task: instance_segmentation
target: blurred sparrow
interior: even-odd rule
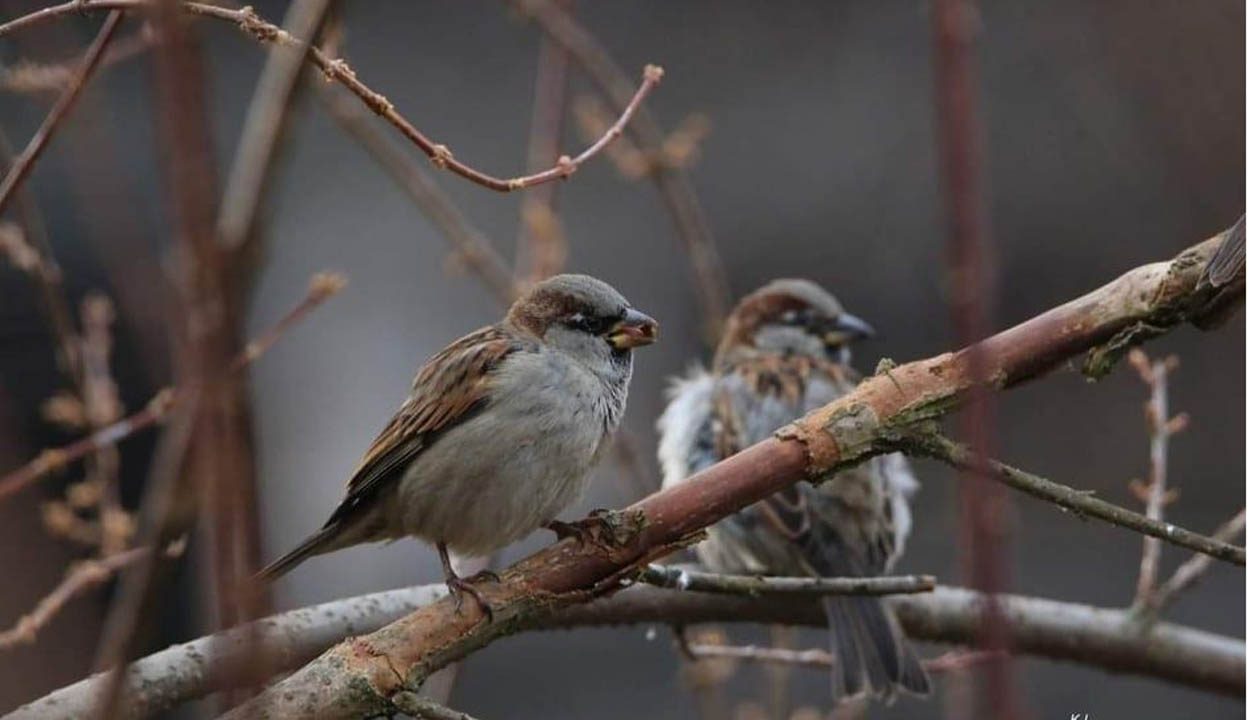
[[[447,551],[470,556],[487,554],[547,525],[559,533],[570,526],[557,522],[555,516],[578,498],[623,415],[632,367],[631,349],[656,341],[658,325],[607,284],[585,275],[559,275],[537,284],[514,303],[502,321],[462,337],[431,358],[418,372],[408,397],[370,447],[349,482],[345,497],[320,530],[257,574],[260,579],[275,579],[311,556],[362,543],[414,536],[437,546],[448,586],[458,597],[464,590],[482,602],[477,590],[453,571]]]
[[[849,367],[849,344],[874,332],[865,322],[843,311],[836,299],[818,286],[805,280],[775,280],[744,298],[731,313],[710,374],[699,368],[673,385],[668,406],[657,423],[660,433],[659,456],[666,486],[683,481],[688,476],[769,437],[777,428],[853,390],[860,377]],[[906,459],[893,453],[836,474],[816,487],[803,482],[722,520],[708,530],[708,538],[695,548],[701,561],[716,572],[798,576],[876,576],[888,570],[901,553],[911,522],[907,499],[917,486]],[[824,600],[837,664],[832,683],[835,700],[869,690],[877,697],[891,699],[897,687],[921,694],[929,692],[929,679],[889,610],[876,597],[841,596]]]

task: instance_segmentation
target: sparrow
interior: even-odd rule
[[[453,571],[448,551],[467,556],[484,556],[546,525],[560,534],[569,525],[556,520],[558,514],[580,497],[591,471],[602,457],[624,413],[632,368],[632,349],[656,341],[659,326],[608,284],[589,276],[564,273],[536,284],[515,301],[501,321],[461,337],[433,356],[417,372],[409,395],[369,448],[347,484],[346,495],[319,531],[257,573],[260,580],[274,580],[310,557],[361,543],[416,537],[437,547],[447,584],[458,600],[467,591],[490,613],[479,592]]]
[[[850,366],[850,345],[874,333],[869,324],[846,312],[831,294],[807,280],[775,280],[743,298],[729,316],[710,371],[697,367],[671,385],[668,405],[656,423],[660,434],[658,453],[666,487],[771,436],[781,426],[851,391],[861,378]],[[817,485],[799,483],[714,524],[695,550],[701,562],[714,571],[739,574],[846,577],[877,576],[889,570],[901,554],[912,522],[907,500],[918,486],[905,458],[893,453],[836,474]],[[837,662],[833,678],[834,701],[865,692],[889,701],[899,688],[918,694],[929,693],[929,679],[891,612],[877,597],[839,596],[823,600]]]

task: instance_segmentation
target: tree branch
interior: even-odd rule
[[[901,440],[898,448],[908,453],[925,455],[945,462],[955,467],[978,472],[1016,489],[1075,513],[1079,517],[1094,517],[1115,525],[1223,560],[1244,566],[1246,561],[1245,549],[1162,521],[1153,519],[1097,498],[1088,493],[1049,480],[991,459],[977,457],[967,448],[934,433],[920,433]]]
[[[499,192],[509,192],[569,177],[585,162],[592,158],[617,137],[651,91],[661,80],[664,71],[657,65],[646,65],[640,85],[614,125],[601,138],[575,157],[562,156],[553,167],[533,174],[510,178],[498,178],[475,169],[457,160],[447,146],[433,142],[397,111],[388,99],[359,80],[344,60],[331,58],[315,47],[308,47],[309,59],[324,72],[327,79],[338,82],[360,98],[365,105],[389,122],[433,161],[435,166],[446,169],[472,182]],[[304,44],[308,39],[296,39],[281,28],[264,20],[249,6],[237,10],[196,2],[181,2],[181,7],[190,14],[218,19],[236,24],[246,34],[263,43]],[[111,9],[116,11],[140,9],[148,0],[70,0],[62,4],[42,9],[0,25],[0,36],[42,21],[65,15],[95,10]]]
[[[24,150],[15,160],[0,184],[0,211],[1,213],[50,140],[57,127],[72,108],[86,85],[88,79],[98,65],[121,20],[121,11],[114,11],[107,17],[85,55],[73,79],[58,98],[41,125]]]
[[[389,707],[392,694],[418,688],[432,672],[508,634],[605,593],[636,568],[693,540],[695,532],[804,478],[820,478],[891,449],[900,436],[950,412],[975,387],[1002,389],[1033,379],[1073,356],[1114,340],[1123,348],[1148,336],[1122,334],[1141,324],[1164,329],[1203,317],[1200,310],[1216,289],[1199,281],[1222,236],[1218,236],[1185,250],[1172,260],[1140,267],[1099,289],[961,351],[886,369],[862,382],[855,391],[785,427],[770,438],[604,519],[607,528],[597,542],[562,541],[521,561],[504,572],[500,583],[480,583],[479,590],[493,609],[494,622],[489,622],[476,603],[457,609],[451,600],[426,607],[376,632],[339,645],[235,711],[236,718],[263,710],[284,717],[351,717]],[[971,370],[969,354],[980,353],[979,372]]]
[[[1208,570],[1212,563],[1212,556],[1204,554],[1197,553],[1178,567],[1171,577],[1145,598],[1145,606],[1156,615],[1176,598],[1177,594],[1196,583],[1200,576]],[[1227,542],[1233,540],[1245,530],[1246,522],[1246,511],[1244,507],[1239,513],[1215,530],[1212,536],[1215,540]]]
[[[698,592],[754,596],[775,594],[823,596],[838,595],[885,595],[930,592],[936,585],[936,578],[926,575],[866,577],[782,577],[718,574],[674,566],[651,564],[640,570],[636,577],[636,581],[659,587]]]
[[[1234,696],[1245,693],[1245,643],[1172,623],[1159,623],[1143,633],[1127,628],[1131,618],[1126,611],[1007,594],[1000,598],[1015,652],[1147,676]],[[729,596],[669,590],[639,585],[584,605],[574,606],[519,630],[569,629],[578,627],[662,623],[690,624],[719,622],[772,623],[823,627],[826,619],[817,602],[805,598]],[[447,595],[442,583],[379,592],[285,612],[256,622],[262,650],[273,662],[273,670],[294,668],[346,636],[367,633]],[[137,661],[128,668],[129,700],[125,717],[142,718],[245,682],[239,671],[249,629],[241,627],[172,647]],[[975,639],[980,594],[940,585],[930,594],[889,598],[910,638],[964,645]],[[100,688],[99,674],[60,689],[5,716],[4,720],[55,720],[81,717]]]

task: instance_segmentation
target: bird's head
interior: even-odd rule
[[[535,284],[514,303],[508,314],[509,321],[539,338],[550,347],[592,364],[602,360],[620,360],[628,358],[632,348],[653,343],[658,338],[658,324],[652,318],[634,309],[622,295],[608,284],[587,275],[560,274]]]
[[[864,321],[845,311],[834,296],[813,282],[800,279],[779,279],[771,282],[744,297],[730,314],[717,354],[720,359],[737,349],[750,348],[764,351],[802,353],[841,363],[850,362],[850,344],[874,334],[873,328]]]

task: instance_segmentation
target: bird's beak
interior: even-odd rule
[[[824,340],[827,345],[841,345],[857,340],[875,336],[875,330],[863,320],[848,313],[843,312],[838,316],[824,336]]]
[[[617,351],[650,344],[656,341],[658,334],[658,325],[654,319],[631,308],[626,311],[626,315],[612,327],[606,336],[609,343]]]

